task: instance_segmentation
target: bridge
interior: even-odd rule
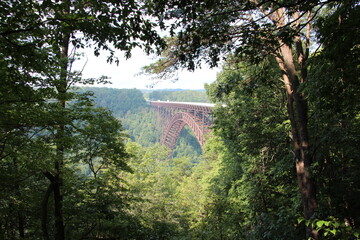
[[[213,123],[212,109],[216,104],[203,103],[181,102],[157,101],[150,101],[150,106],[158,112],[161,121],[165,127],[163,131],[163,135],[161,141],[162,144],[167,146],[172,152],[175,146],[178,137],[183,127],[187,125],[191,128],[201,146],[204,144],[205,136],[210,130]]]

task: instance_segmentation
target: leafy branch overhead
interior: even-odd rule
[[[149,66],[154,74],[159,74],[160,69],[165,70],[159,75],[162,79],[164,72],[170,72],[182,67],[192,70],[200,66],[202,62],[206,62],[210,67],[214,67],[229,54],[248,59],[255,63],[260,61],[267,55],[276,55],[280,47],[284,44],[294,44],[296,38],[307,41],[306,30],[308,24],[319,14],[320,10],[326,6],[326,2],[314,1],[299,2],[295,1],[273,2],[275,1],[238,1],[234,2],[226,1],[165,1],[154,1],[152,7],[156,9],[155,13],[165,30],[169,30],[172,38],[167,42],[168,49],[163,53],[163,57],[154,65]]]

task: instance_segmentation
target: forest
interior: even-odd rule
[[[85,240],[159,239],[180,240],[245,240],[304,239],[349,240],[360,239],[360,73],[360,2],[356,0],[276,0],[200,1],[176,0],[119,1],[73,0],[2,0],[0,7],[0,239]],[[95,56],[106,55],[108,64],[119,64],[119,58],[130,58],[133,49],[141,48],[145,53],[158,56],[153,63],[143,67],[142,72],[154,81],[176,81],[176,72],[182,69],[195,70],[205,65],[222,68],[215,82],[204,85],[205,91],[112,89],[108,77],[82,78],[82,70],[74,70],[73,63],[83,58],[82,51],[91,47]],[[183,127],[171,157],[168,149],[160,144],[163,128],[158,115],[149,106],[149,100],[216,103],[213,109],[214,123],[202,148],[189,127]]]

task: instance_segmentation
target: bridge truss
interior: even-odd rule
[[[209,132],[211,127],[213,123],[212,110],[211,110],[214,104],[200,103],[176,102],[152,101],[150,103],[151,107],[157,111],[160,117],[161,123],[164,126],[163,131],[163,135],[161,141],[161,143],[167,146],[172,152],[175,146],[178,137],[183,127],[187,125],[191,128],[195,135],[200,145],[203,146],[204,142],[205,135]]]

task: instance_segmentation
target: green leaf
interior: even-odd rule
[[[306,220],[302,217],[301,217],[297,219],[298,224],[299,224],[305,221]]]
[[[320,228],[326,223],[326,221],[320,220],[321,221],[317,221],[316,224],[317,227]]]

